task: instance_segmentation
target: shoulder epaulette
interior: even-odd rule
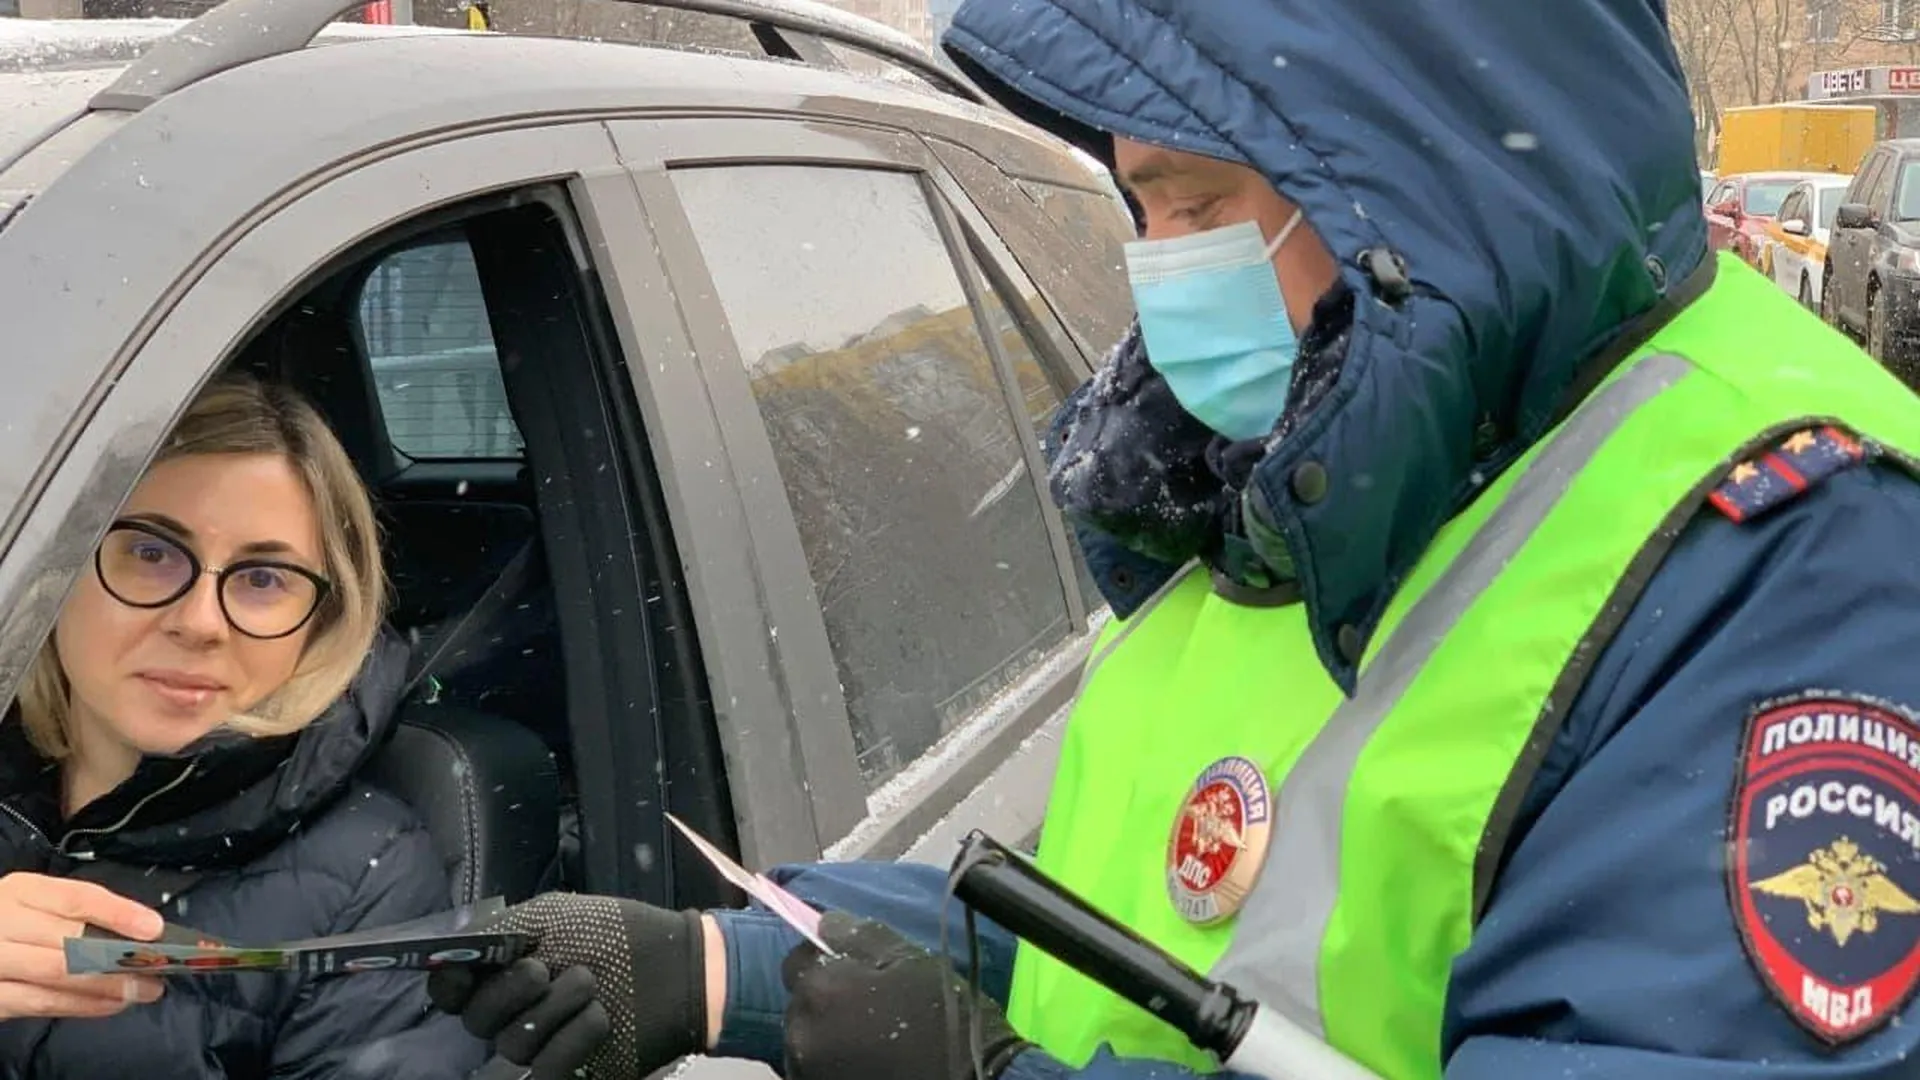
[[[1737,464],[1709,497],[1710,502],[1728,518],[1737,524],[1749,521],[1809,490],[1829,477],[1866,459],[1865,447],[1849,433],[1830,425],[1799,430],[1774,446]]]

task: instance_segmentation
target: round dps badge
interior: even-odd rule
[[[1239,911],[1265,860],[1270,833],[1271,800],[1262,770],[1250,760],[1238,756],[1219,759],[1200,774],[1183,801],[1169,838],[1166,877],[1170,898],[1181,915],[1194,924],[1209,925],[1229,919]]]

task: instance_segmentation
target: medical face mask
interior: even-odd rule
[[[1129,242],[1125,248],[1129,277],[1148,359],[1189,414],[1222,435],[1238,440],[1257,438],[1270,432],[1284,409],[1299,346],[1271,260],[1303,218],[1299,210],[1268,244],[1256,222],[1245,222],[1172,239]]]

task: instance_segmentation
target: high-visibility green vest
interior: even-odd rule
[[[1920,400],[1856,348],[1738,260],[1724,257],[1714,286],[1652,338],[1438,536],[1397,593],[1370,646],[1354,698],[1344,699],[1315,658],[1302,605],[1243,607],[1213,592],[1206,572],[1187,572],[1134,617],[1109,627],[1090,662],[1067,729],[1038,855],[1042,870],[1194,967],[1249,993],[1389,1080],[1439,1078],[1443,1003],[1452,962],[1467,944],[1536,760],[1600,651],[1679,530],[1733,465],[1794,430],[1836,422],[1896,451],[1920,451]],[[1022,1034],[1076,1067],[1105,1042],[1118,1054],[1218,1067],[1168,1026],[1030,947],[1019,949],[1009,1015]],[[1238,785],[1242,831],[1264,815],[1270,831],[1264,860],[1237,916],[1200,926],[1178,911],[1168,882],[1173,837],[1191,855],[1190,797],[1208,769],[1213,787]],[[1184,868],[1198,882],[1220,871],[1219,847]]]

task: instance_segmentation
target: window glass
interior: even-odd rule
[[[1828,187],[1820,190],[1818,194],[1818,227],[1829,230],[1833,227],[1839,205],[1844,201],[1845,189],[1837,187]]]
[[[918,179],[910,174],[804,166],[679,169],[673,176],[748,372],[795,516],[846,695],[860,766],[870,789],[884,782],[1020,676],[1070,633],[1065,594],[1022,446],[1032,429],[1009,405]]]
[[[1042,218],[1053,227],[1026,231],[1001,230],[1020,262],[1059,305],[1060,315],[1082,335],[1096,362],[1128,332],[1134,312],[1123,255],[1124,245],[1135,238],[1134,227],[1123,204],[1117,197],[1024,180],[1020,186],[1037,204]]]
[[[967,258],[974,271],[986,316],[1016,376],[1034,439],[1044,441],[1065,398],[1060,388],[1063,379],[1072,385],[1071,373],[1060,372],[1050,377],[1049,370],[1059,365],[1045,363],[1030,334],[1045,332],[1035,325],[1039,318],[1036,313],[1047,310],[1043,299],[996,238],[989,234],[976,237],[1015,294],[1011,309],[992,278],[969,251]],[[1066,529],[1082,597],[1089,609],[1101,608],[1105,602],[1095,582],[1070,524]],[[1049,335],[1058,351],[1072,347],[1055,333]]]
[[[1893,166],[1891,155],[1884,155],[1866,190],[1863,200],[1874,211],[1883,211],[1886,205],[1892,178],[1896,170]]]
[[[1896,196],[1893,203],[1893,219],[1898,222],[1909,222],[1920,219],[1920,161],[1909,161],[1901,165]]]
[[[1745,190],[1745,213],[1761,216],[1774,216],[1786,195],[1793,189],[1793,181],[1754,181],[1747,184]]]
[[[415,459],[509,459],[523,457],[523,441],[508,407],[501,370],[471,249],[463,239],[414,246],[396,251],[377,263],[364,283],[357,307],[358,336],[367,352],[391,445],[402,454]]]
[[[1876,153],[1870,155],[1859,171],[1855,175],[1848,188],[1847,201],[1861,203],[1867,202],[1869,193],[1877,176],[1885,155]]]

